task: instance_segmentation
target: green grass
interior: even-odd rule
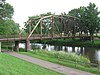
[[[0,53],[0,75],[63,75],[61,74],[56,72],[46,69],[34,64],[28,62],[17,58],[9,55],[8,54]]]
[[[100,37],[100,34],[98,34],[96,35]]]
[[[98,68],[92,67],[91,68],[90,64],[85,64],[91,62],[86,58],[79,56],[78,58],[78,56],[74,54],[70,54],[66,53],[68,54],[59,53],[54,51],[52,52],[41,50],[35,50],[33,51],[26,52],[22,52],[20,53],[24,54],[34,57],[44,60],[59,64],[70,67],[82,70],[87,71],[89,72],[98,74]]]

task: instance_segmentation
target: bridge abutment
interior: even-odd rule
[[[31,50],[30,44],[30,40],[28,39],[26,39],[26,43],[25,48],[26,51]]]
[[[19,49],[19,41],[15,41],[15,51],[17,51],[18,53]]]

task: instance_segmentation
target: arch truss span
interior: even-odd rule
[[[31,39],[33,37],[38,38],[36,37],[40,37],[42,39],[44,37],[52,38],[61,37],[61,38],[66,37],[79,37],[80,35],[80,20],[79,18],[68,15],[50,15],[46,16],[42,16],[33,18],[28,18],[30,19],[26,22],[24,27],[19,34],[20,36],[21,34],[24,30],[27,34],[27,38],[25,39]]]

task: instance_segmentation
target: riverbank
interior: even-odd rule
[[[54,39],[50,40],[46,40],[36,41],[39,43],[44,43],[54,45],[58,45],[62,46],[60,45],[65,46],[71,46],[84,47],[100,47],[100,40],[94,40],[94,42],[90,41],[86,40],[88,41],[82,41],[79,39],[73,39],[75,40],[71,39]]]
[[[76,55],[72,53],[70,55],[69,53],[67,54],[62,52],[60,53],[55,51],[51,52],[53,51],[38,50],[33,50],[35,51],[23,52],[20,53],[25,54],[29,56],[37,58],[51,62],[62,65],[69,67],[75,68],[81,70],[93,73],[98,74],[98,67],[95,67],[91,66],[90,61],[86,58],[85,57]]]

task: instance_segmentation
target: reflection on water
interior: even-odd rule
[[[25,48],[25,43],[20,43],[19,46],[19,48]]]
[[[82,55],[88,57],[91,61],[95,61],[99,60],[100,62],[100,48],[95,48],[91,47],[93,48],[89,47],[76,47],[62,46],[56,46],[48,44],[42,44],[36,43],[32,43],[31,46],[32,49],[44,49],[50,51],[54,50],[59,51],[72,52],[77,53],[75,54]],[[24,43],[20,43],[19,47],[20,45],[20,48],[25,48],[25,44]]]

